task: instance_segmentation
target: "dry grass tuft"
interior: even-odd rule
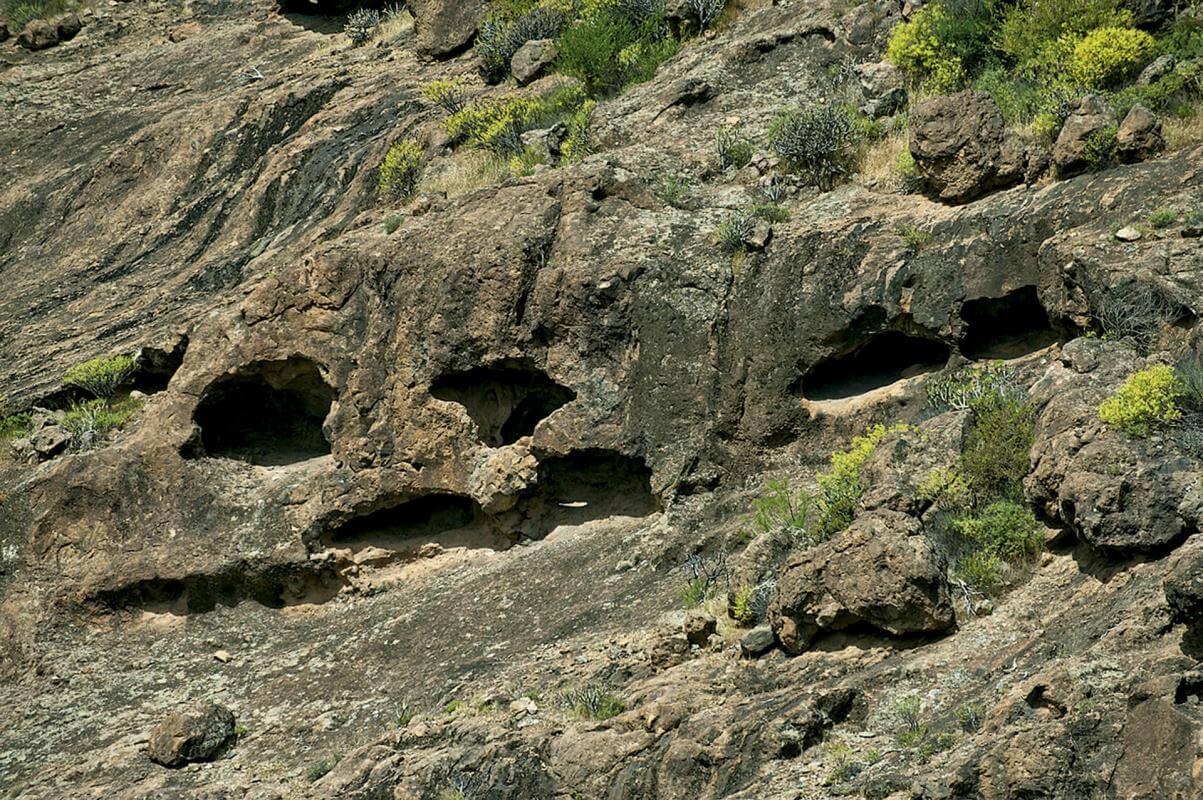
[[[1203,103],[1196,105],[1192,114],[1184,118],[1170,117],[1163,121],[1163,134],[1166,141],[1167,149],[1171,151],[1189,147],[1203,143]]]

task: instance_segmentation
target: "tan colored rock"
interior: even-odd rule
[[[152,761],[167,767],[179,767],[192,762],[209,761],[221,754],[235,739],[235,717],[229,710],[215,703],[198,703],[185,710],[171,714],[150,733],[149,754]]]

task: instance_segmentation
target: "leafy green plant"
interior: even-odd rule
[[[581,717],[598,720],[606,720],[617,716],[626,710],[623,701],[598,684],[588,684],[582,687],[567,689],[561,693],[561,706],[570,713]]]
[[[1167,206],[1156,209],[1148,215],[1148,224],[1155,229],[1163,229],[1172,225],[1178,220],[1180,213],[1177,208]]]
[[[946,467],[940,467],[931,469],[917,488],[921,498],[931,503],[954,508],[960,508],[966,506],[969,502],[971,495],[968,481],[958,470]]]
[[[1167,426],[1182,418],[1178,403],[1185,391],[1173,367],[1160,364],[1139,371],[1128,378],[1115,393],[1099,406],[1098,413],[1104,423],[1123,432],[1133,438],[1141,438],[1149,435],[1153,430]]]
[[[457,114],[467,106],[466,82],[462,78],[453,77],[445,79],[436,80],[426,85],[422,90],[422,97],[434,103],[443,109],[449,114]]]
[[[347,18],[344,27],[344,31],[353,46],[357,47],[369,42],[382,21],[379,10],[367,8],[360,8],[351,13]]]
[[[23,437],[28,434],[32,416],[30,412],[18,412],[0,418],[0,443]]]
[[[932,240],[932,234],[912,224],[901,224],[894,230],[900,238],[902,238],[907,247],[907,249],[913,253],[917,253],[923,250]]]
[[[1117,126],[1107,126],[1090,134],[1087,139],[1081,155],[1091,171],[1102,170],[1115,163],[1117,143]]]
[[[967,703],[958,707],[956,711],[958,722],[962,730],[970,733],[975,732],[980,729],[982,721],[983,712],[980,706],[974,703]]]
[[[950,38],[952,17],[941,3],[933,3],[922,8],[907,21],[896,26],[891,35],[886,52],[887,58],[917,82],[934,92],[941,93],[955,91],[967,80],[967,71],[954,42]]]
[[[305,774],[306,780],[311,783],[318,781],[332,770],[336,766],[337,762],[333,759],[323,759],[309,765],[306,769]]]
[[[582,158],[587,154],[589,121],[593,108],[578,87],[559,87],[541,96],[512,96],[483,98],[469,103],[462,109],[446,118],[444,127],[450,137],[507,159],[523,151],[522,133],[564,119],[569,129],[568,139],[563,147],[567,159]]]
[[[960,462],[960,471],[965,477],[977,503],[996,498],[1016,498],[1022,496],[1022,480],[1029,470],[1029,452],[1034,440],[1035,411],[1023,397],[1008,392],[982,396],[972,406],[974,418],[965,440]]]
[[[568,10],[549,3],[531,7],[513,6],[501,9],[487,16],[479,25],[474,47],[474,52],[479,60],[481,74],[488,81],[494,83],[499,82],[509,75],[513,56],[527,41],[542,39],[552,39],[558,36],[572,18]]]
[[[904,695],[895,699],[891,707],[891,711],[899,727],[898,736],[901,744],[905,736],[908,743],[915,737],[926,732],[926,727],[922,722],[922,703],[919,697],[915,695]]]
[[[599,4],[585,10],[584,14],[564,31],[559,40],[555,68],[562,73],[580,80],[591,97],[613,94],[628,84],[648,79],[661,61],[675,53],[678,42],[665,34],[662,7],[650,17],[640,18],[626,11],[618,4]]]
[[[423,172],[425,159],[423,148],[414,139],[406,139],[392,145],[387,152],[379,170],[377,187],[380,195],[390,201],[406,201],[415,194]]]
[[[121,428],[141,406],[136,400],[113,405],[105,397],[79,403],[74,403],[64,416],[61,425],[68,435],[70,448],[78,453],[98,447],[110,433]]]
[[[801,109],[789,109],[778,114],[770,124],[768,138],[771,149],[782,158],[788,168],[801,174],[824,191],[830,190],[855,169],[858,159],[859,136],[852,113],[846,107],[833,105],[819,105]]]
[[[720,222],[715,232],[715,239],[721,251],[728,254],[734,254],[746,250],[748,240],[751,236],[755,225],[753,216],[747,210],[739,210],[728,213]]]
[[[596,106],[596,102],[592,100],[585,100],[581,105],[570,113],[565,119],[567,131],[561,147],[561,159],[566,163],[577,163],[595,151],[591,129],[593,116]]]
[[[1099,89],[1112,85],[1133,72],[1149,58],[1155,47],[1155,42],[1151,35],[1139,29],[1119,27],[1100,27],[1090,31],[1075,44],[1069,63],[1069,72],[1076,83],[1085,87]]]
[[[1119,0],[1024,0],[1008,8],[1004,13],[997,34],[996,47],[1027,75],[1043,75],[1062,68],[1077,42],[1096,28],[1130,28],[1133,21],[1132,13]]]
[[[793,489],[786,480],[775,480],[767,483],[763,494],[752,501],[753,515],[753,527],[757,533],[770,533],[783,530],[804,534],[807,528],[813,498],[805,491]]]
[[[982,510],[980,514],[958,518],[951,523],[956,531],[979,549],[993,554],[1010,563],[1022,562],[1038,554],[1043,549],[1043,538],[1040,532],[1040,527],[1032,511],[1025,505],[1013,501],[1001,500],[990,504]]]
[[[681,208],[690,193],[691,187],[687,179],[676,173],[662,174],[656,184],[656,194],[665,203],[676,208]]]
[[[769,606],[776,588],[775,582],[769,581],[755,585],[743,585],[736,590],[730,606],[730,617],[743,627],[752,627],[767,617]]]
[[[823,541],[847,527],[852,521],[856,506],[865,490],[861,482],[862,466],[879,444],[886,436],[910,429],[905,425],[884,426],[879,424],[871,427],[862,435],[853,438],[847,450],[834,452],[831,456],[831,469],[815,477],[819,488],[814,499],[816,517],[809,536],[816,541]]]
[[[752,143],[742,137],[734,126],[722,126],[716,135],[715,145],[721,170],[740,169],[750,163],[754,153],[754,149]]]
[[[112,397],[115,393],[133,374],[136,368],[135,359],[125,354],[112,357],[92,359],[73,366],[63,375],[63,382],[91,394],[94,398],[105,399]]]

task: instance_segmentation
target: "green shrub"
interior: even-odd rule
[[[305,777],[308,782],[312,783],[318,781],[332,770],[336,766],[337,762],[333,759],[323,759],[309,765],[305,772]]]
[[[1185,408],[1195,412],[1203,412],[1203,358],[1197,353],[1181,359],[1175,366],[1175,373],[1181,389],[1180,404]]]
[[[1132,28],[1104,27],[1092,30],[1075,43],[1069,65],[1069,72],[1077,84],[1088,88],[1099,89],[1107,87],[1128,76],[1146,61],[1153,52],[1155,45],[1153,37],[1144,31]]]
[[[999,397],[1011,397],[1022,398],[1023,390],[1015,384],[1013,371],[999,363],[987,363],[981,366],[961,368],[949,374],[943,374],[929,381],[926,386],[927,401],[937,410],[954,409],[958,410],[969,409],[994,403]]]
[[[61,425],[68,435],[70,449],[77,452],[87,451],[99,446],[110,433],[121,428],[140,407],[138,402],[132,401],[111,405],[107,398],[100,398],[73,404],[62,420]]]
[[[470,146],[487,150],[506,159],[523,152],[524,147],[521,137],[525,132],[565,118],[574,155],[583,158],[582,148],[587,148],[589,122],[593,107],[577,87],[561,87],[541,96],[512,96],[496,98],[484,98],[470,103],[458,112],[448,116],[444,123],[445,130],[452,139],[465,142]]]
[[[716,150],[721,170],[740,169],[750,163],[754,153],[753,145],[748,141],[740,136],[737,129],[732,126],[722,126],[716,136]]]
[[[813,499],[807,492],[793,489],[786,480],[776,480],[767,483],[764,494],[752,500],[753,516],[753,527],[757,533],[771,533],[782,530],[793,532],[797,535],[802,535],[807,531],[809,515]]]
[[[682,207],[691,190],[691,185],[687,179],[676,173],[668,173],[660,176],[656,186],[656,194],[665,203],[676,208]]]
[[[905,224],[897,226],[895,232],[904,242],[908,250],[913,253],[917,253],[924,249],[932,240],[932,234],[912,224]]]
[[[753,232],[755,223],[753,217],[748,211],[740,210],[728,213],[720,222],[716,229],[715,238],[721,251],[730,255],[744,251],[747,246],[747,241]]]
[[[509,8],[503,8],[487,16],[479,25],[474,47],[474,52],[479,60],[481,74],[489,82],[499,82],[509,75],[512,57],[527,41],[554,38],[558,36],[571,19],[569,11],[551,4],[529,7],[525,4],[511,4]]]
[[[967,703],[958,707],[956,711],[959,725],[963,731],[970,733],[975,732],[980,729],[982,721],[983,712],[979,705],[972,703]]]
[[[120,355],[108,358],[96,358],[76,365],[68,370],[63,377],[63,383],[81,389],[96,398],[105,399],[110,398],[134,373],[136,366],[135,358],[125,355]]]
[[[864,487],[861,482],[861,471],[865,462],[884,438],[888,435],[910,429],[905,425],[884,426],[879,424],[871,427],[864,434],[853,438],[847,450],[834,452],[830,458],[831,470],[816,476],[818,490],[814,499],[816,518],[809,535],[813,541],[823,541],[846,528],[852,521],[857,504],[864,493]]]
[[[591,130],[593,114],[596,107],[596,102],[592,100],[585,100],[579,107],[568,115],[565,120],[567,132],[561,147],[561,160],[566,163],[577,163],[595,151]]]
[[[388,201],[407,201],[416,193],[424,167],[424,150],[414,139],[406,139],[391,145],[379,169],[377,189],[380,195]]]
[[[344,25],[344,31],[353,46],[358,47],[370,41],[381,22],[381,16],[379,11],[374,9],[360,8],[350,14],[347,18]]]
[[[975,501],[979,503],[997,498],[1017,498],[1022,496],[1022,480],[1029,470],[1029,452],[1034,440],[1035,410],[1022,396],[1006,392],[983,394],[971,404],[974,417],[966,438],[960,461],[960,470],[967,481]]]
[[[1123,432],[1133,438],[1145,437],[1155,429],[1168,426],[1182,417],[1177,404],[1185,392],[1174,369],[1167,365],[1156,365],[1137,372],[1128,378],[1115,393],[1099,406],[1098,413],[1104,423]]]
[[[1148,217],[1148,224],[1155,229],[1163,229],[1172,225],[1178,220],[1180,213],[1178,209],[1173,207],[1164,207],[1154,210]]]
[[[7,18],[10,30],[16,35],[32,20],[41,18],[46,19],[71,11],[78,8],[78,4],[72,0],[0,0],[0,18]]]
[[[897,25],[892,32],[886,51],[886,57],[916,81],[937,94],[955,91],[967,80],[967,72],[954,43],[941,34],[950,26],[951,16],[940,3],[933,3],[917,11],[909,21]]]
[[[452,78],[435,80],[422,89],[422,97],[434,103],[442,108],[449,114],[457,114],[467,106],[466,90],[467,84],[462,78],[454,77]]]
[[[629,83],[645,80],[652,75],[660,62],[674,53],[677,45],[674,40],[666,41],[662,7],[652,18],[639,19],[618,5],[599,5],[585,11],[584,15],[565,30],[558,41],[558,54],[555,65],[557,71],[580,80],[591,97],[613,94]]]
[[[1090,170],[1098,171],[1114,164],[1116,159],[1117,137],[1117,126],[1108,126],[1091,134],[1087,139],[1082,155]]]
[[[0,417],[0,443],[23,437],[28,435],[32,416],[30,412],[20,412]]]
[[[979,515],[958,518],[952,522],[953,529],[979,549],[991,553],[1008,562],[1015,563],[1029,559],[1041,551],[1043,543],[1040,527],[1033,513],[1027,506],[1011,501],[1004,500],[992,503],[984,508]]]
[[[787,221],[790,215],[788,210],[779,204],[771,203],[758,203],[750,207],[749,212],[753,217],[759,219],[772,223],[779,223]]]
[[[800,173],[824,191],[829,190],[855,169],[857,163],[859,139],[852,115],[844,106],[824,105],[800,109],[790,109],[778,114],[771,123],[769,129],[769,144],[773,151],[782,158],[789,169]]]
[[[598,684],[590,684],[582,687],[565,690],[561,695],[561,705],[568,712],[581,717],[598,720],[606,720],[614,717],[625,711],[625,704],[617,697]]]
[[[945,507],[960,508],[968,504],[971,495],[968,482],[962,474],[957,470],[945,467],[931,469],[917,488],[921,498],[930,503],[938,503]]]
[[[1096,28],[1130,28],[1133,21],[1132,14],[1121,0],[1023,0],[1004,12],[996,37],[996,47],[1027,75],[1055,75],[1064,70],[1064,66],[1076,42]]]
[[[694,578],[687,581],[678,591],[678,598],[684,608],[689,609],[696,608],[710,598],[712,588],[706,580],[701,578]]]

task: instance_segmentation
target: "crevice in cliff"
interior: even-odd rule
[[[894,383],[902,379],[938,369],[946,364],[951,350],[944,344],[936,340],[896,331],[886,331],[875,335],[866,342],[847,352],[824,359],[808,370],[795,387],[808,400],[827,400],[842,399],[862,394]]]
[[[182,335],[168,347],[144,347],[138,352],[136,371],[132,378],[132,388],[150,395],[164,390],[182,363],[190,340],[186,335]]]
[[[493,447],[507,445],[532,434],[537,424],[576,396],[573,391],[555,382],[544,372],[522,361],[511,360],[492,365],[441,375],[431,385],[431,395],[437,399],[458,403],[464,407],[475,424],[481,442]]]
[[[436,544],[441,548],[453,547],[507,549],[512,543],[512,539],[500,533],[472,498],[448,493],[436,493],[382,508],[353,518],[334,528],[322,538],[322,543],[329,548],[350,550],[356,563],[379,564],[421,557],[427,545]]]
[[[513,512],[518,518],[501,517],[506,526],[531,539],[541,539],[560,525],[578,525],[594,520],[617,516],[642,518],[659,510],[660,504],[651,487],[651,471],[642,460],[604,449],[587,449],[545,459],[539,463],[536,484],[522,496]]]
[[[962,306],[960,314],[964,324],[959,345],[961,353],[971,359],[1017,358],[1064,340],[1062,332],[1054,328],[1046,311],[1041,303],[1035,286],[1024,286],[998,298],[979,298],[966,301]]]
[[[182,454],[187,458],[214,457],[231,458],[262,466],[274,466],[294,463],[329,454],[331,449],[323,431],[323,423],[335,398],[335,392],[323,379],[317,365],[306,358],[294,357],[285,360],[254,362],[214,382],[206,389],[193,416],[199,432],[184,448]]]
[[[332,566],[305,564],[284,564],[267,567],[257,567],[246,562],[239,562],[216,573],[193,574],[178,578],[151,578],[97,594],[92,598],[103,609],[110,611],[135,610],[182,615],[210,613],[220,607],[235,607],[247,600],[274,609],[305,604],[321,604],[329,601],[348,583]]]

